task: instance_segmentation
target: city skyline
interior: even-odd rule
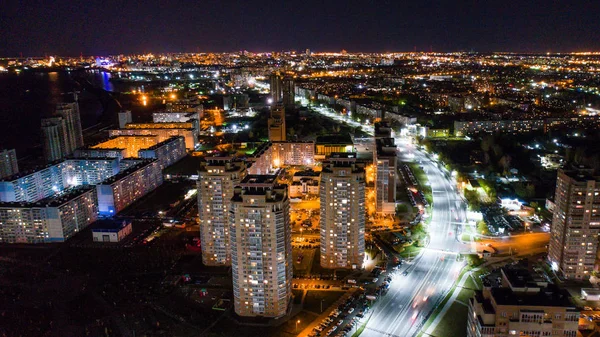
[[[532,1],[516,3],[478,3],[467,6],[450,0],[417,2],[386,2],[366,5],[360,2],[304,2],[301,6],[288,3],[247,2],[210,2],[195,6],[167,5],[151,1],[142,6],[109,1],[95,4],[58,1],[50,7],[41,5],[24,8],[19,2],[11,1],[5,4],[2,15],[3,27],[0,37],[0,56],[5,57],[56,55],[66,56],[158,52],[218,52],[248,50],[264,52],[286,50],[355,51],[376,52],[405,51],[460,51],[571,52],[600,50],[600,42],[594,37],[599,25],[594,15],[600,8],[600,3],[589,1],[584,3]],[[39,29],[23,30],[28,22],[37,22]],[[120,20],[111,20],[118,15]]]

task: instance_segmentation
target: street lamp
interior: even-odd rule
[[[300,322],[300,320],[297,320],[296,323],[295,333],[297,333],[297,329],[298,325]]]

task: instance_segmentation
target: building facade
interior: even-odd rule
[[[44,156],[47,162],[51,162],[62,159],[65,156],[69,154],[71,149],[66,142],[67,137],[66,132],[66,125],[64,120],[60,117],[52,117],[50,118],[45,118],[41,120],[41,132],[43,143],[43,148]]]
[[[289,213],[289,200],[287,194],[287,186],[276,184],[276,176],[248,175],[235,189],[230,212],[230,224],[234,304],[235,312],[241,316],[281,317],[287,313],[291,298],[292,265],[291,232]]]
[[[81,121],[78,103],[58,103],[53,117],[42,119],[41,128],[44,150],[44,154],[47,161],[50,162],[61,159],[73,153],[74,150],[84,145],[82,131]]]
[[[485,287],[481,290],[476,291],[474,296],[469,300],[467,322],[467,337],[537,336],[568,337],[582,336],[578,334],[580,311],[571,303],[569,292],[549,283],[547,277],[536,272],[526,265],[519,264],[502,267],[500,271],[500,287]]]
[[[150,147],[138,151],[137,157],[141,158],[158,159],[161,169],[163,169],[177,162],[187,155],[185,144],[185,139],[179,136],[177,137],[172,137],[164,141]]]
[[[591,170],[577,169],[567,170],[559,169],[555,194],[555,209],[553,214],[548,255],[549,262],[554,270],[560,272],[565,278],[579,280],[587,280],[594,269],[598,247],[598,236],[600,232],[600,179],[591,175]]]
[[[119,158],[73,158],[64,161],[61,165],[63,176],[63,183],[68,187],[83,185],[95,185],[119,173]]]
[[[17,158],[15,149],[11,149],[9,150],[5,149],[5,150],[0,151],[0,179],[6,178],[15,175],[19,172]]]
[[[356,162],[356,153],[333,153],[330,158],[323,163],[320,185],[320,240],[321,266],[325,268],[343,268],[354,269],[361,268],[364,260],[365,246],[365,173],[364,166]]]
[[[273,142],[277,142],[286,141],[286,132],[285,111],[285,107],[281,104],[276,104],[271,107],[271,112],[270,116],[268,120],[268,131],[269,141]]]
[[[307,165],[309,166],[314,164],[314,150],[315,146],[314,142],[306,141],[308,142],[293,142],[290,141],[286,142],[272,142],[272,152],[273,166],[278,167],[285,165],[299,166],[303,165]]]
[[[116,214],[162,184],[163,178],[158,160],[142,160],[142,161],[122,171],[118,174],[104,181],[96,186],[98,198],[98,211],[100,215],[112,216]]]
[[[229,225],[229,219],[234,189],[246,175],[246,164],[231,157],[209,157],[200,167],[197,184],[200,236],[202,247],[202,260],[205,265],[231,265],[231,255]]]
[[[36,171],[28,173],[22,173],[11,177],[7,180],[0,181],[0,202],[35,202],[53,195],[58,192],[62,191],[66,186],[63,177],[63,164],[59,163],[54,165],[50,165]]]
[[[33,203],[14,202],[10,203],[0,203],[0,243],[40,243],[63,242],[86,227],[97,219],[97,205],[96,192],[94,186],[86,186],[67,190],[59,196],[47,198]]]
[[[109,137],[128,136],[157,136],[157,143],[167,140],[169,138],[179,136],[184,137],[187,150],[193,150],[198,142],[198,130],[194,128],[189,128],[165,127],[165,125],[170,123],[147,123],[153,125],[153,127],[143,128],[137,123],[135,128],[120,129],[114,130],[109,130]],[[193,123],[185,123],[191,125]]]
[[[376,149],[374,153],[375,181],[376,212],[385,215],[391,215],[395,214],[396,208],[396,177],[397,165],[396,148],[393,138],[381,138],[376,140]]]

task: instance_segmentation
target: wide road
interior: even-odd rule
[[[456,281],[463,264],[456,261],[457,253],[471,250],[469,246],[459,242],[460,234],[466,221],[466,205],[460,197],[451,181],[450,173],[440,168],[437,163],[426,154],[416,148],[408,139],[397,138],[396,143],[399,148],[398,157],[399,162],[413,160],[420,163],[425,171],[433,192],[432,220],[428,228],[430,235],[429,245],[412,263],[404,265],[393,277],[388,293],[376,302],[371,312],[366,316],[367,324],[361,336],[368,337],[402,337],[413,336],[417,334],[429,315]],[[311,107],[316,111],[339,122],[360,127],[368,134],[373,135],[372,125],[358,123],[325,107]],[[307,106],[307,100],[302,100],[301,105]],[[406,270],[407,276],[403,275]]]
[[[384,296],[375,304],[371,315],[368,319],[366,327],[361,336],[369,337],[384,336],[394,336],[403,337],[417,334],[428,316],[457,279],[463,262],[456,262],[456,253],[468,251],[470,247],[458,241],[466,215],[466,206],[456,191],[451,181],[449,173],[442,169],[424,153],[416,149],[414,145],[401,139],[397,139],[399,147],[399,161],[405,161],[414,160],[420,163],[425,171],[432,189],[433,197],[432,220],[428,228],[430,235],[430,242],[426,249],[410,264],[405,264],[399,272],[393,277],[388,294]],[[409,274],[403,276],[405,270]]]

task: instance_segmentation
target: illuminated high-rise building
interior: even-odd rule
[[[343,268],[354,269],[362,267],[365,250],[365,166],[356,161],[356,153],[333,153],[323,164],[320,183],[320,246],[321,266],[325,268]]]
[[[247,175],[235,189],[230,212],[230,229],[234,301],[235,312],[241,316],[281,317],[285,315],[290,304],[292,273],[291,226],[290,227],[288,189],[286,185],[277,184],[275,175]]]
[[[375,179],[376,213],[387,215],[394,215],[396,210],[395,208],[396,198],[396,169],[397,165],[396,148],[393,138],[381,138],[376,140],[374,155]]]
[[[66,127],[64,119],[60,117],[52,117],[50,118],[45,118],[41,120],[41,128],[43,143],[43,148],[44,156],[47,162],[51,162],[62,159],[64,157],[69,154],[69,149],[66,142],[67,138],[66,131]]]
[[[5,150],[0,151],[0,179],[12,176],[19,172],[17,158],[15,149],[11,149],[9,150],[5,149]]]
[[[285,76],[282,81],[282,101],[285,108],[292,109],[294,108],[295,100],[295,94],[294,81],[292,77],[290,76]]]
[[[270,117],[268,120],[268,132],[269,140],[273,142],[278,141],[286,141],[286,132],[285,111],[285,107],[281,104],[276,104],[271,107],[271,112]]]
[[[202,247],[202,257],[204,265],[231,265],[231,250],[229,242],[229,220],[234,187],[239,184],[246,174],[246,164],[231,157],[208,157],[202,164],[198,173],[197,189],[200,230],[200,236]]]
[[[57,104],[56,110],[55,114],[62,117],[65,121],[68,148],[69,154],[73,152],[76,148],[82,147],[84,144],[82,130],[81,120],[78,102],[76,101],[73,103],[61,103]],[[76,95],[74,99],[77,99]]]
[[[49,162],[61,159],[72,154],[74,150],[84,145],[82,131],[81,121],[78,103],[58,103],[54,116],[42,119],[41,123],[41,127],[45,158]]]
[[[549,260],[553,269],[561,274],[567,279],[586,280],[590,277],[595,265],[598,248],[598,237],[600,233],[600,178],[591,175],[592,171],[579,168],[569,170],[559,169],[555,193],[555,209],[553,213],[548,255]]]
[[[269,76],[269,82],[270,86],[271,98],[273,102],[273,104],[277,103],[281,101],[283,97],[283,88],[282,79],[279,73],[277,72],[270,75]]]

